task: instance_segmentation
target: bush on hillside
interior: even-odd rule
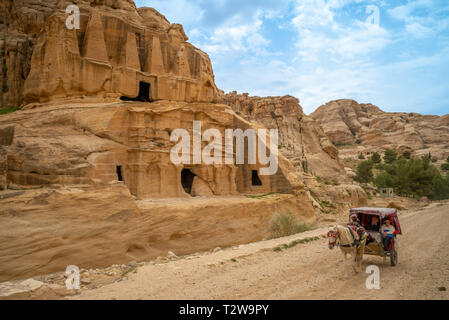
[[[270,234],[269,238],[272,239],[291,235],[303,232],[310,230],[310,227],[305,223],[300,223],[297,218],[293,216],[289,211],[284,213],[280,213],[273,215],[272,219],[271,219],[268,231]]]
[[[397,158],[397,154],[394,150],[390,149],[387,149],[384,154],[384,159],[385,163],[390,164],[394,162]]]
[[[372,181],[373,179],[373,174],[372,169],[374,164],[371,160],[367,160],[362,162],[358,165],[355,180],[361,183],[367,183]]]
[[[373,181],[378,188],[394,188],[396,194],[400,194],[412,195],[416,197],[427,197],[434,200],[449,199],[449,174],[445,177],[441,176],[437,168],[433,165],[429,156],[425,156],[420,159],[412,159],[408,160],[402,157],[390,164],[386,164],[378,175],[377,174]]]

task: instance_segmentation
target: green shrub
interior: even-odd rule
[[[358,159],[363,160],[365,159],[365,157],[361,152],[358,157]]]
[[[397,158],[397,154],[394,150],[390,149],[387,149],[384,154],[384,159],[385,163],[390,164],[394,162]]]
[[[380,154],[376,152],[371,156],[371,160],[372,162],[377,164],[381,162],[382,159],[381,158]]]
[[[381,163],[377,163],[379,164],[374,165],[374,168],[378,170],[385,170],[386,167],[387,166]]]
[[[441,169],[445,171],[449,171],[449,163],[445,163],[441,165]]]
[[[300,223],[289,211],[284,213],[280,213],[273,215],[272,219],[271,219],[268,231],[270,234],[269,239],[272,239],[291,235],[303,232],[311,229],[306,223]]]
[[[269,192],[269,193],[258,195],[244,195],[248,198],[257,199],[262,199],[269,196],[274,195],[279,195],[284,193],[280,192]]]
[[[411,152],[410,151],[406,151],[401,155],[406,159],[410,159],[411,157]]]
[[[374,165],[372,161],[368,160],[362,162],[358,165],[355,180],[362,183],[367,183],[373,180],[373,174],[372,170],[373,166]]]
[[[394,187],[394,183],[393,178],[389,173],[385,172],[381,172],[376,176],[374,180],[374,184],[379,188],[392,188]]]
[[[324,200],[320,202],[320,205],[324,208],[330,206],[330,202],[326,200]]]
[[[439,160],[435,157],[432,157],[431,159],[432,163],[435,163]]]
[[[308,164],[307,160],[303,160],[302,163],[302,167],[304,172],[307,173],[308,173]]]
[[[17,111],[18,110],[20,109],[18,108],[2,108],[4,109],[0,109],[0,115],[1,115]]]
[[[432,163],[428,155],[418,159],[409,159],[401,158],[395,161],[391,164],[385,165],[383,170],[374,178],[374,184],[379,188],[393,188],[396,194],[412,196],[416,198],[427,197],[433,200],[438,200],[449,199],[449,172],[445,178],[440,173],[436,167]],[[446,168],[449,171],[449,162]]]
[[[332,185],[337,186],[341,184],[335,179],[329,181],[329,180],[321,178],[320,176],[316,176],[317,182],[322,183],[326,185]]]
[[[439,175],[434,178],[433,185],[433,193],[431,198],[434,200],[443,200],[448,198],[449,192],[449,174],[448,174],[445,179],[440,175]]]

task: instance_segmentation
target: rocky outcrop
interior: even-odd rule
[[[290,212],[302,221],[312,224],[316,221],[311,205],[306,198],[299,198],[293,195],[274,195],[259,199],[236,197],[197,198],[193,200],[179,199],[168,199],[148,201],[136,201],[123,184],[118,182],[104,185],[52,188],[28,190],[19,195],[0,200],[0,281],[20,279],[53,272],[65,272],[67,265],[76,265],[80,268],[95,268],[137,261],[148,261],[159,256],[166,256],[168,251],[173,251],[179,256],[213,249],[219,246],[224,247],[259,241],[268,236],[267,227],[274,212]]]
[[[326,135],[318,123],[313,119],[304,114],[297,98],[291,96],[277,97],[251,97],[247,94],[237,94],[235,91],[222,96],[223,102],[231,106],[237,114],[252,122],[258,123],[263,127],[277,129],[279,130],[279,144],[280,152],[290,160],[299,171],[330,179],[345,180],[346,176],[342,166],[339,161],[338,156],[338,151]]]
[[[187,42],[187,38],[180,24],[170,24],[166,18],[151,8],[136,8],[132,0],[71,1],[57,0],[36,1],[32,0],[22,0],[3,4],[0,8],[3,23],[1,28],[3,69],[2,78],[3,87],[1,97],[2,107],[18,107],[24,103],[52,101],[63,98],[88,95],[103,98],[135,98],[151,100],[166,100],[196,102],[215,102],[218,95],[210,60],[207,55]],[[67,17],[66,8],[74,3],[80,8],[80,29],[67,29],[66,24]]]
[[[12,184],[43,186],[58,184],[91,184],[97,181],[108,182],[119,180],[124,181],[133,195],[141,199],[159,197],[190,197],[192,182],[183,173],[198,177],[206,183],[214,195],[231,195],[245,193],[261,193],[278,192],[301,193],[303,186],[298,178],[289,171],[295,171],[287,159],[280,155],[277,172],[273,175],[260,175],[261,185],[257,185],[252,181],[254,174],[258,174],[262,164],[237,164],[235,156],[230,164],[224,160],[225,154],[217,155],[221,160],[213,163],[173,163],[171,159],[171,151],[178,141],[173,141],[171,133],[181,128],[193,138],[193,120],[197,119],[201,123],[203,132],[208,128],[216,128],[223,140],[227,129],[245,129],[254,128],[253,124],[237,116],[228,106],[216,104],[202,104],[198,105],[179,102],[161,101],[150,104],[134,102],[102,103],[81,103],[77,102],[35,106],[31,105],[18,112],[0,116],[0,132],[10,133],[11,138],[0,142],[8,146],[8,179]],[[202,152],[208,143],[204,142]]]
[[[7,66],[8,90],[4,92],[2,106],[22,106],[21,110],[0,116],[0,184],[20,191],[3,190],[0,199],[0,279],[16,279],[44,272],[58,271],[70,264],[87,267],[150,259],[172,250],[180,254],[260,240],[267,236],[267,227],[273,214],[289,211],[304,223],[315,224],[317,211],[326,209],[322,197],[335,204],[336,211],[350,204],[363,202],[365,194],[360,187],[343,185],[347,178],[339,160],[338,151],[317,122],[304,114],[298,100],[290,96],[261,98],[233,93],[224,96],[216,87],[211,63],[207,54],[191,45],[181,25],[172,23],[152,8],[136,8],[132,0],[74,0],[80,11],[80,29],[68,29],[65,24],[68,15],[64,10],[72,1],[40,1],[24,0],[0,5],[7,30],[4,62]],[[227,129],[262,129],[279,129],[281,153],[278,158],[278,171],[268,176],[260,172],[269,165],[249,162],[249,151],[245,151],[243,164],[236,161],[237,147],[223,150]],[[188,148],[174,152],[174,146],[183,141],[174,132],[188,135]],[[255,137],[258,149],[272,154],[275,150]],[[208,150],[214,161],[194,160]],[[319,183],[317,176],[331,180],[337,187]],[[187,157],[179,163],[172,161],[172,154]],[[21,47],[17,39],[25,39],[28,48]],[[197,145],[192,139],[202,133]],[[212,137],[203,137],[206,129]],[[319,203],[319,208],[312,207],[314,201]],[[244,197],[249,194],[257,194],[254,198]],[[13,55],[16,47],[21,55]],[[194,129],[198,121],[202,128]]]
[[[0,6],[0,50],[1,54],[0,59],[2,69],[0,73],[1,84],[0,95],[0,108],[5,107],[17,107],[23,104],[24,100],[23,93],[25,79],[28,77],[31,65],[31,58],[36,41],[38,35],[56,6],[58,0],[49,0],[45,1],[35,0],[16,0],[14,1],[1,1]]]
[[[164,16],[149,8],[136,9],[133,2],[123,0],[75,1],[81,11],[80,30],[70,30],[65,27],[67,1],[43,1],[48,9],[41,12],[36,2],[23,0],[24,11],[18,10],[15,4],[8,7],[8,11],[35,12],[35,19],[28,24],[16,18],[12,19],[17,37],[32,38],[29,54],[17,60],[30,69],[22,76],[17,68],[11,71],[20,82],[21,89],[4,96],[4,101],[26,102],[21,110],[0,116],[0,184],[20,191],[3,190],[0,195],[0,280],[19,279],[45,272],[60,271],[73,264],[83,267],[105,266],[116,263],[147,260],[174,250],[177,255],[264,239],[267,235],[267,227],[273,214],[288,210],[301,221],[313,224],[316,220],[314,208],[301,177],[290,160],[280,153],[278,160],[278,169],[273,175],[262,175],[260,170],[268,165],[236,162],[235,150],[220,153],[213,147],[224,137],[226,129],[258,129],[271,124],[240,116],[228,105],[217,103],[219,98],[209,57],[189,43],[181,25],[169,23]],[[173,147],[180,142],[171,135],[177,129],[191,137],[195,137],[194,120],[202,124],[201,134],[212,128],[215,140],[199,139],[200,155],[209,147],[213,149],[214,159],[212,163],[191,161],[196,151],[183,149],[182,153],[190,160],[176,164],[171,158]],[[296,100],[286,99],[285,119],[292,124],[283,134],[298,128],[294,114],[302,114]],[[258,149],[274,152],[265,142],[257,142]],[[264,195],[254,199],[246,198],[247,194]],[[288,135],[284,143],[297,137]],[[291,155],[297,149],[292,142]],[[224,159],[230,153],[231,161]]]
[[[400,153],[409,150],[415,157],[430,153],[440,159],[445,159],[449,154],[449,115],[442,116],[422,115],[416,113],[386,112],[371,104],[360,104],[353,100],[337,100],[326,103],[310,115],[315,121],[321,125],[324,131],[336,146],[349,145],[355,145],[352,149],[339,150],[342,157],[356,157],[361,153],[367,153],[368,157],[374,151],[382,152],[389,147]]]

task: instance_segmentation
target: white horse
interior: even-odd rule
[[[328,232],[329,248],[332,250],[336,245],[340,247],[344,258],[345,275],[347,275],[347,255],[349,254],[351,258],[353,270],[357,273],[362,271],[361,267],[364,251],[366,240],[363,236],[361,241],[357,241],[358,237],[357,233],[353,229],[348,226],[337,225],[332,229]]]

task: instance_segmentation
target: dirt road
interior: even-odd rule
[[[400,239],[399,262],[396,267],[390,266],[389,261],[384,265],[382,257],[364,256],[363,270],[369,265],[376,265],[380,267],[380,290],[367,290],[365,284],[368,274],[351,274],[348,278],[344,278],[343,260],[339,249],[331,251],[327,247],[327,239],[323,238],[280,251],[274,251],[265,241],[235,248],[231,248],[214,253],[189,257],[166,263],[141,266],[138,271],[122,281],[91,290],[85,290],[71,299],[449,299],[449,203],[443,204],[432,203],[428,208],[399,215],[404,234]],[[280,244],[289,242],[291,238],[275,239]],[[323,234],[327,229],[315,230],[315,234]]]

